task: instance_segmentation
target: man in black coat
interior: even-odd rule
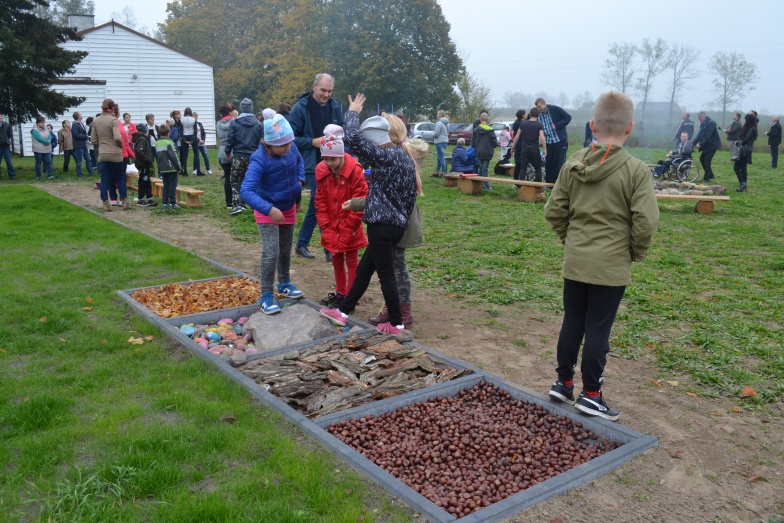
[[[568,139],[566,127],[571,121],[571,115],[561,108],[557,106],[549,104],[542,98],[538,98],[535,102],[535,107],[540,110],[539,120],[544,128],[544,132],[547,145],[547,155],[545,161],[545,182],[554,184],[558,177],[559,171],[565,162],[568,146]]]
[[[712,119],[708,117],[705,111],[700,111],[698,115],[698,119],[701,123],[700,129],[692,141],[692,146],[700,150],[700,162],[704,170],[704,180],[708,181],[715,178],[711,165],[712,159],[716,152],[721,147],[721,143],[716,123]]]
[[[681,143],[681,133],[686,132],[690,141],[694,133],[694,122],[689,119],[690,115],[687,111],[682,116],[682,120],[678,127],[674,136],[673,141],[676,147]]]
[[[777,169],[778,153],[779,144],[781,144],[782,130],[780,123],[780,119],[777,115],[772,118],[772,125],[769,131],[765,132],[768,137],[768,143],[770,147],[772,160],[772,168]]]
[[[0,166],[3,159],[6,163],[8,174],[8,179],[15,179],[16,175],[12,162],[11,148],[12,138],[12,128],[8,123],[4,121],[2,113],[0,113]]]

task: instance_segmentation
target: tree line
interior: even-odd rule
[[[700,53],[696,48],[679,42],[668,43],[660,37],[653,41],[646,38],[639,44],[630,42],[614,43],[610,45],[602,74],[602,82],[625,93],[635,93],[642,101],[642,113],[640,120],[645,120],[645,107],[657,79],[661,76],[665,77],[669,101],[671,118],[674,104],[688,83],[701,76],[698,64]],[[712,75],[711,86],[716,97],[707,102],[722,109],[722,121],[726,121],[727,108],[743,99],[749,92],[755,89],[755,83],[759,78],[756,65],[747,60],[743,54],[734,52],[715,52],[708,61],[707,68]]]
[[[334,97],[345,104],[346,96],[362,90],[368,97],[367,107],[403,110],[409,115],[423,114],[432,115],[440,108],[453,113],[462,105],[475,103],[477,85],[464,86],[470,96],[466,99],[457,85],[466,81],[465,67],[449,34],[449,26],[436,0],[391,0],[384,2],[361,0],[177,0],[168,4],[166,21],[160,28],[166,42],[213,65],[215,69],[216,101],[237,101],[245,97],[251,98],[259,107],[275,107],[281,102],[292,103],[309,88],[317,72],[328,72],[336,78]]]

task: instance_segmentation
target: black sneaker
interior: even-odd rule
[[[328,293],[326,297],[318,302],[322,305],[323,305],[328,308],[334,308],[334,304],[337,300],[337,295],[334,293]]]
[[[558,380],[552,386],[548,394],[551,398],[555,400],[573,405],[575,404],[575,400],[573,392],[574,387],[566,387],[562,381]]]
[[[614,422],[619,419],[620,414],[617,410],[610,408],[604,400],[601,394],[598,398],[594,399],[589,398],[584,392],[581,392],[575,404],[574,403],[575,408],[586,414],[594,416],[599,416]]]

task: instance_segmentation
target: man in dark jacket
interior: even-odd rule
[[[779,145],[781,144],[782,130],[780,123],[780,119],[777,115],[772,118],[772,125],[769,131],[765,132],[768,137],[768,143],[770,147],[772,162],[772,168],[777,169],[778,151]]]
[[[262,123],[258,121],[253,111],[253,102],[245,97],[240,103],[240,114],[237,118],[233,119],[229,128],[225,149],[226,157],[232,161],[232,165],[230,173],[230,181],[232,192],[232,207],[230,211],[231,215],[239,214],[245,210],[240,194],[240,189],[246,173],[251,155],[257,150],[264,132]]]
[[[690,141],[692,137],[694,132],[694,122],[689,119],[690,115],[687,111],[682,116],[682,120],[677,129],[673,139],[676,149],[681,143],[681,133],[686,132]]]
[[[12,180],[16,178],[15,170],[12,164],[11,150],[12,130],[9,124],[5,122],[2,114],[0,112],[0,165],[2,165],[2,160],[5,160],[8,172],[8,178]]]
[[[561,108],[551,104],[547,104],[543,98],[539,98],[535,101],[535,105],[540,112],[539,119],[543,127],[547,146],[547,155],[545,161],[545,182],[554,184],[558,177],[559,171],[565,162],[568,148],[568,136],[566,130],[566,126],[571,122],[571,115]]]
[[[700,161],[705,173],[704,180],[707,181],[715,178],[711,165],[712,159],[716,152],[721,147],[721,143],[716,123],[712,119],[708,117],[705,111],[698,112],[698,118],[701,123],[700,129],[692,141],[692,146],[700,150]]]
[[[320,145],[324,129],[328,124],[343,125],[344,120],[340,104],[332,96],[334,89],[334,78],[326,73],[319,73],[315,78],[311,91],[300,95],[291,112],[288,119],[294,133],[296,145],[304,160],[306,182],[310,190],[310,202],[299,232],[295,252],[300,256],[307,258],[315,258],[308,248],[317,222],[315,204],[316,183],[315,170],[317,164],[321,161],[320,152]],[[331,261],[331,253],[325,250],[326,261]]]
[[[89,175],[93,176],[93,168],[91,164],[89,152],[87,148],[87,141],[89,137],[86,126],[82,122],[82,115],[79,111],[72,114],[74,119],[71,129],[73,143],[73,153],[76,166],[76,173],[78,178],[82,178],[82,160],[84,160]]]
[[[480,116],[480,124],[474,129],[470,146],[474,147],[477,160],[479,164],[479,176],[488,177],[488,170],[489,164],[494,155],[493,149],[498,146],[497,138],[493,129],[489,125],[489,115],[484,111]],[[488,182],[483,182],[483,189],[488,190],[493,190]]]

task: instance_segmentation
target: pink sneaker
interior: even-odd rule
[[[377,329],[378,331],[395,335],[399,334],[401,331],[405,330],[405,325],[394,326],[389,322],[378,324]]]
[[[320,314],[330,320],[334,324],[340,326],[346,326],[348,316],[340,311],[338,308],[320,308]]]

